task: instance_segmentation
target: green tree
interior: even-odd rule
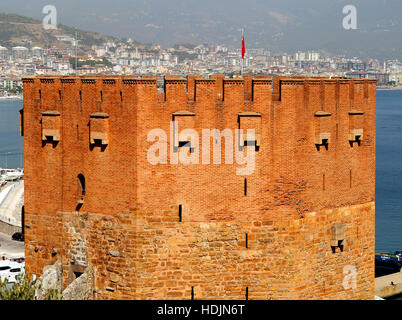
[[[0,280],[0,300],[35,300],[35,294],[37,289],[40,289],[41,285],[38,279],[34,279],[29,273],[25,273],[16,276],[16,281],[14,284],[8,283],[8,278],[3,281]],[[55,289],[50,289],[52,290],[48,290],[43,300],[61,300],[61,292]]]

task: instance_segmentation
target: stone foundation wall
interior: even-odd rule
[[[324,210],[306,214],[306,218],[287,221],[258,221],[226,223],[177,222],[176,210],[151,214],[133,209],[115,217],[91,214],[66,213],[53,218],[43,216],[37,220],[48,219],[48,224],[62,225],[63,233],[60,250],[56,255],[63,261],[63,289],[71,282],[71,267],[78,264],[93,266],[95,299],[191,299],[191,292],[193,288],[195,299],[246,299],[246,287],[250,299],[374,299],[374,202],[342,208]],[[33,239],[41,236],[42,223],[38,222],[27,229],[27,257],[38,257],[38,265],[52,260],[51,249],[52,243],[45,244]],[[338,248],[332,249],[331,227],[345,224],[343,247],[343,252]],[[27,267],[33,272],[35,264],[27,260]],[[35,243],[41,247],[37,253],[31,251]],[[79,250],[84,242],[87,250],[84,254]],[[356,275],[350,274],[355,269]]]
[[[92,300],[94,295],[94,288],[93,267],[87,267],[82,275],[71,282],[63,292],[62,287],[62,266],[59,260],[55,264],[44,267],[43,273],[38,280],[38,288],[35,295],[35,300],[44,300],[49,293],[50,290],[57,292],[61,300]]]

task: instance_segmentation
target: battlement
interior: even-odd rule
[[[207,79],[197,75],[190,75],[186,77],[176,76],[163,76],[163,92],[158,91],[158,76],[141,76],[83,76],[79,77],[69,76],[58,77],[46,76],[27,77],[23,79],[24,85],[28,87],[33,86],[39,88],[43,86],[55,90],[63,90],[66,86],[98,91],[96,100],[100,101],[109,96],[102,97],[101,92],[120,91],[122,95],[127,91],[146,86],[147,93],[160,103],[183,99],[189,101],[196,101],[207,97],[211,100],[222,101],[242,93],[245,102],[252,102],[259,99],[269,99],[275,101],[281,101],[283,90],[288,86],[301,86],[307,93],[310,86],[319,86],[323,92],[326,86],[335,86],[338,93],[341,86],[348,85],[352,99],[355,86],[364,85],[364,97],[368,98],[368,85],[375,85],[376,80],[366,79],[328,78],[316,77],[311,78],[299,76],[236,76],[232,78],[228,78],[223,75],[212,75]]]
[[[109,144],[109,137],[121,133],[120,129],[125,127],[124,120],[128,113],[136,119],[136,137],[146,141],[147,130],[161,128],[169,132],[170,120],[176,119],[180,127],[194,129],[200,132],[204,129],[256,129],[258,147],[273,139],[280,141],[281,137],[289,134],[284,132],[274,135],[261,128],[267,128],[279,120],[282,127],[299,131],[301,138],[309,141],[319,149],[325,147],[330,143],[334,146],[345,141],[361,144],[365,137],[368,145],[373,138],[371,124],[375,116],[376,80],[355,80],[340,78],[333,79],[281,76],[236,76],[228,79],[223,75],[211,75],[207,80],[198,75],[190,75],[185,78],[178,76],[164,76],[163,87],[158,88],[158,76],[72,77],[38,77],[24,78],[24,90],[25,112],[36,118],[41,115],[42,139],[44,143],[51,142],[55,147],[60,140],[63,119],[64,127],[75,117],[86,118],[89,124],[90,145],[101,144],[105,149]],[[250,120],[241,116],[245,112],[259,113],[260,120]],[[191,112],[193,116],[191,121],[185,117],[176,117],[179,111]],[[27,117],[21,111],[21,132],[24,132],[23,120]],[[342,141],[335,139],[344,133],[345,137]],[[93,114],[105,114],[101,120]],[[298,122],[303,119],[304,127]],[[274,114],[279,118],[275,121]]]

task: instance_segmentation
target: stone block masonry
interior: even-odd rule
[[[24,79],[24,108],[22,114],[25,156],[26,267],[28,271],[39,275],[46,265],[62,261],[64,289],[89,267],[94,269],[95,299],[190,299],[193,290],[195,299],[246,299],[246,290],[250,299],[374,299],[375,137],[376,81],[364,80],[247,76],[228,79],[217,74],[207,79],[198,76],[166,77],[164,92],[158,92],[155,77],[36,77]],[[148,133],[157,127],[169,133],[171,118],[192,113],[191,121],[179,121],[180,130],[190,127],[198,132],[205,128],[227,129],[254,128],[258,136],[255,171],[249,176],[236,175],[237,164],[214,164],[211,157],[210,164],[150,164],[146,154],[152,143],[146,141]],[[357,270],[353,276],[356,286],[344,286],[349,276],[345,270]],[[222,160],[226,150],[222,142]]]

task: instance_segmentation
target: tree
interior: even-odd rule
[[[16,276],[16,283],[8,283],[8,278],[3,281],[0,280],[0,300],[36,300],[36,292],[41,286],[40,282],[28,273],[24,273]],[[61,294],[58,290],[52,289],[53,290],[48,290],[46,296],[45,294],[44,300],[61,300]]]

